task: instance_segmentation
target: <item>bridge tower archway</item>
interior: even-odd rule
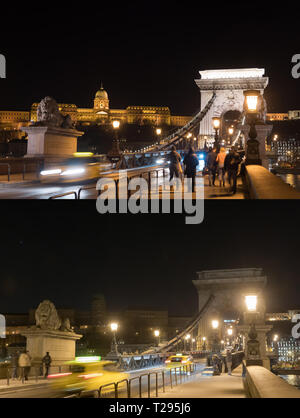
[[[226,334],[226,330],[230,325],[234,326],[235,320],[242,317],[246,309],[244,298],[247,294],[256,294],[258,297],[258,310],[263,318],[265,313],[264,293],[264,289],[267,283],[267,278],[264,274],[261,268],[245,268],[243,269],[236,269],[218,270],[202,271],[197,273],[197,279],[192,281],[198,292],[199,308],[199,312],[207,302],[211,295],[214,295],[214,299],[205,313],[198,323],[198,335],[202,340],[204,336],[209,346],[212,336],[212,320],[219,320],[218,336],[220,340]]]
[[[253,89],[259,90],[263,96],[264,90],[268,84],[268,77],[264,77],[265,69],[251,68],[245,69],[231,69],[209,70],[200,71],[200,79],[196,79],[195,81],[200,90],[200,108],[203,109],[211,98],[212,92],[216,92],[216,97],[212,105],[200,124],[199,134],[200,142],[204,146],[205,141],[208,146],[213,144],[215,133],[212,124],[212,117],[221,117],[229,111],[234,111],[243,112],[244,96],[244,90]]]

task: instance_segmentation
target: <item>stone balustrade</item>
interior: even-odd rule
[[[245,178],[247,185],[250,199],[300,199],[300,193],[291,186],[285,183],[282,179],[271,173],[265,168],[259,165],[249,165],[245,167]]]
[[[246,374],[244,378],[244,386],[248,397],[255,398],[300,398],[300,390],[286,382],[281,378],[275,375],[271,372],[265,368],[260,366],[248,366],[246,369]]]

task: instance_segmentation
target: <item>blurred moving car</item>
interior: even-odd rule
[[[129,375],[117,369],[116,362],[110,361],[104,361],[99,357],[78,357],[73,361],[66,363],[66,364],[69,371],[63,373],[49,374],[48,379],[52,388],[53,389],[63,395],[69,395],[78,393],[89,394],[99,390],[100,386],[119,381],[124,379],[128,379]],[[113,391],[113,385],[103,389],[102,393]]]
[[[72,158],[63,159],[58,162],[49,164],[45,169],[40,172],[40,182],[57,183],[68,183],[95,179],[99,178],[100,172],[111,169],[113,164],[103,161],[90,153],[75,153]]]
[[[165,362],[166,368],[168,369],[172,369],[172,368],[184,366],[191,365],[193,364],[193,360],[192,356],[180,354],[173,355],[169,357],[168,358]]]

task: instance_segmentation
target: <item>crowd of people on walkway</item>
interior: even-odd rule
[[[22,353],[16,352],[12,354],[10,364],[11,370],[10,377],[16,380],[18,379],[27,381],[29,377],[30,372],[32,365],[32,359],[30,355],[28,350],[24,350]],[[40,365],[40,369],[39,373],[47,378],[52,361],[51,355],[47,352],[45,356],[43,357]]]
[[[227,173],[227,179],[232,193],[235,194],[237,187],[237,179],[239,167],[241,160],[240,156],[236,150],[234,145],[227,154],[224,147],[221,147],[218,153],[216,148],[210,148],[206,156],[205,165],[205,172],[207,171],[209,178],[209,186],[215,186],[216,177],[218,176],[219,180],[219,187],[225,187],[225,178]]]
[[[199,162],[198,157],[191,146],[183,159],[184,170],[182,169],[181,162],[181,155],[176,151],[176,147],[173,145],[171,148],[171,152],[169,156],[170,162],[170,167],[169,165],[170,173],[170,182],[175,177],[182,179],[183,175],[187,177],[190,181],[188,182],[188,186],[189,192],[195,192],[195,181],[197,169]]]
[[[219,151],[215,148],[210,147],[205,159],[205,165],[203,171],[203,175],[208,174],[209,180],[209,186],[215,186],[216,177],[218,176],[220,187],[225,187],[226,176],[232,194],[235,194],[237,189],[237,179],[239,167],[241,159],[239,154],[233,145],[228,153],[226,151],[224,147],[221,147]],[[189,183],[189,191],[195,192],[195,180],[197,172],[197,167],[199,164],[199,160],[194,150],[191,146],[185,155],[182,162],[183,168],[181,164],[182,157],[176,150],[175,145],[172,145],[169,156],[170,166],[169,164],[170,176],[170,181],[172,181],[174,177],[182,179],[184,175],[189,179],[191,179]]]

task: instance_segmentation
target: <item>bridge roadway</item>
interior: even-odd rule
[[[23,385],[20,381],[12,381],[8,387],[5,380],[0,381],[0,398],[60,398],[64,396],[54,391],[50,386],[47,380],[42,379],[36,382],[34,378]],[[180,382],[190,381],[203,370],[205,366],[204,361],[201,360],[197,365],[196,370],[194,373],[188,376],[182,375],[181,377],[177,373],[177,378],[178,386],[175,386],[175,376],[173,372],[172,379],[173,388],[178,387]],[[130,378],[137,377],[149,373],[160,372],[167,369],[163,366],[158,367],[152,367],[126,372],[130,374]],[[131,398],[139,398],[139,379],[137,379],[132,382],[131,389]],[[144,398],[148,397],[148,383],[147,376],[142,377],[142,397]],[[124,383],[119,386],[118,398],[127,398],[126,384]],[[163,394],[162,376],[161,372],[158,376],[158,398]],[[155,376],[154,373],[151,377],[151,398],[155,396]],[[167,392],[170,382],[169,372],[166,372],[165,377],[165,387]],[[102,395],[104,397],[114,398],[114,393],[112,389]],[[93,394],[89,394],[85,396],[93,397]]]
[[[163,392],[161,375],[159,375],[158,386],[158,398],[240,398],[245,398],[246,396],[243,385],[242,376],[242,366],[240,366],[232,372],[231,377],[224,373],[220,376],[205,375],[205,364],[206,360],[203,359],[198,362],[195,372],[188,376],[182,375],[181,379],[177,374],[177,379],[178,385],[175,384],[175,376],[172,377],[173,387],[171,388],[169,380],[169,373],[166,374],[165,383],[165,392]],[[35,383],[31,386],[25,387],[32,382],[23,385],[19,384],[17,388],[10,387],[6,388],[0,384],[0,398],[57,398],[62,396],[51,389],[47,381]],[[165,367],[153,367],[142,369],[138,371],[133,371],[129,374],[131,378],[150,372],[161,371]],[[139,394],[138,379],[132,383],[131,398],[138,398]],[[147,376],[142,381],[142,398],[148,397],[148,393]],[[152,374],[151,383],[151,398],[155,398],[155,376]],[[126,398],[126,387],[121,385],[119,392],[119,398]],[[113,392],[104,393],[105,397],[114,398]]]
[[[38,182],[32,183],[28,182],[20,183],[0,183],[0,199],[48,199],[51,197],[75,191],[78,192],[83,187],[89,187],[89,190],[84,190],[81,194],[80,199],[96,199],[97,195],[96,188],[96,181],[90,182],[80,182],[69,184],[43,184]],[[237,192],[234,196],[229,190],[229,186],[227,182],[225,187],[218,187],[219,182],[216,178],[215,187],[210,187],[208,184],[208,177],[203,178],[199,172],[198,177],[200,180],[200,187],[204,187],[204,199],[244,199],[245,195],[242,182],[238,177]],[[62,199],[74,199],[74,194],[63,196]],[[163,180],[162,174],[159,177],[158,184],[161,185]],[[176,197],[176,191],[171,197]]]

